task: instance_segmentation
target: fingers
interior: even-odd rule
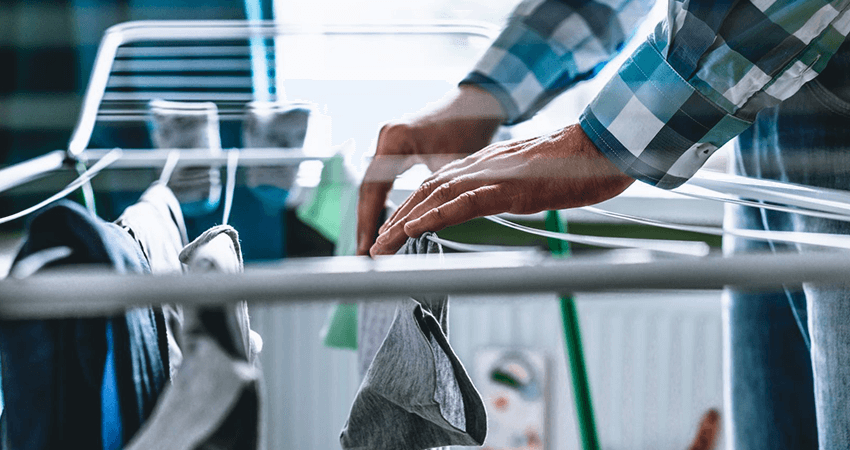
[[[404,229],[407,236],[418,236],[427,231],[436,231],[454,225],[460,224],[476,218],[488,215],[501,213],[510,209],[512,201],[511,197],[506,194],[500,185],[492,185],[465,192],[453,200],[431,209],[419,217],[406,223]]]
[[[367,255],[378,234],[378,228],[381,223],[381,216],[395,177],[410,168],[413,163],[410,158],[404,159],[375,157],[368,167],[359,191],[357,211],[357,255]]]
[[[476,172],[481,164],[500,152],[504,150],[505,145],[500,143],[491,145],[461,159],[454,159],[459,155],[434,155],[431,160],[425,161],[434,173],[424,180],[422,186],[403,203],[382,226],[379,232],[383,233],[401,219],[405,217],[415,205],[419,204],[435,189],[448,180]],[[532,140],[517,141],[519,146]],[[434,161],[441,163],[446,162],[441,166],[435,166]]]
[[[720,415],[716,410],[712,408],[703,415],[700,421],[698,433],[695,439],[691,445],[689,450],[709,450],[714,448],[720,431]]]
[[[402,207],[398,209],[392,220],[388,220],[380,229],[380,235],[392,237],[390,242],[402,244],[407,237],[404,231],[404,226],[407,221],[417,218],[431,209],[454,199],[464,192],[480,187],[483,182],[474,176],[467,176],[449,180],[445,183],[425,183],[411,195]]]
[[[357,255],[369,255],[369,249],[377,238],[380,216],[387,199],[388,194],[392,187],[392,182],[370,183],[365,182],[360,186],[357,210]]]
[[[471,179],[459,183],[453,187],[438,188],[421,204],[412,209],[411,213],[380,234],[370,252],[373,256],[393,253],[410,237],[418,236],[427,231],[438,231],[446,227],[462,223],[474,218],[506,211],[511,208],[512,198],[501,184],[490,184],[473,188],[469,187],[479,180]],[[456,196],[453,192],[460,192]]]
[[[413,162],[409,155],[409,147],[395,131],[399,127],[391,128],[385,125],[379,133],[378,146],[375,157],[369,164],[359,191],[357,210],[357,255],[369,255],[369,250],[377,236],[382,212],[395,177],[410,168]]]
[[[425,182],[415,191],[398,207],[384,224],[380,228],[379,233],[383,233],[394,225],[400,219],[405,217],[413,207],[426,199],[431,193],[436,185],[432,182]]]
[[[461,193],[449,188],[456,188],[462,185],[467,186],[471,189],[481,186],[481,182],[475,186],[471,186],[464,180],[469,180],[474,173],[474,167],[471,167],[438,173],[433,175],[427,180],[412,194],[405,200],[402,204],[382,226],[379,233],[383,233],[403,219],[416,207],[421,204],[438,189],[441,195],[449,194],[456,196]]]
[[[417,190],[410,196],[401,205],[382,226],[379,231],[381,234],[394,225],[401,219],[407,216],[414,207],[424,201],[435,190],[444,184],[476,172],[481,157],[477,154],[473,154],[463,159],[452,162],[448,164],[438,171],[429,176]]]

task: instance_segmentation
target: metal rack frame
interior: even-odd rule
[[[495,255],[457,259],[471,265],[432,270],[397,260],[398,270],[385,271],[385,262],[360,261],[358,271],[342,273],[329,272],[328,263],[284,263],[276,269],[249,269],[243,276],[225,277],[229,283],[210,291],[208,283],[192,276],[170,279],[167,284],[147,278],[118,278],[111,274],[80,275],[87,283],[78,283],[64,276],[44,275],[30,281],[1,280],[0,313],[19,316],[29,309],[16,309],[21,299],[39,298],[30,305],[37,315],[72,314],[76,305],[82,305],[86,314],[93,312],[105,313],[136,304],[150,303],[150,297],[178,301],[197,302],[198,297],[218,302],[249,298],[290,300],[355,297],[392,294],[401,295],[427,288],[442,292],[566,292],[588,290],[640,289],[719,288],[725,285],[751,285],[762,282],[772,286],[785,282],[839,280],[846,274],[849,263],[843,261],[843,253],[822,252],[803,255],[780,255],[745,257],[661,260],[632,264],[614,264],[576,260],[554,261],[539,258],[530,263],[500,267],[487,261]],[[137,21],[112,26],[101,41],[76,128],[67,148],[0,170],[0,192],[68,166],[69,162],[98,161],[108,150],[87,149],[104,100],[110,77],[120,50],[130,44],[154,41],[188,42],[194,40],[212,41],[245,40],[295,34],[306,35],[452,34],[493,38],[497,31],[489,25],[452,22],[424,25],[305,26],[280,24],[272,21]],[[850,216],[850,194],[838,191],[813,190],[808,187],[728,175],[698,174],[692,184],[709,189],[720,183],[733,187],[736,196],[784,202],[800,207],[819,208]],[[331,149],[292,149],[281,157],[279,149],[241,149],[239,165],[295,164],[308,159],[321,159]],[[163,167],[172,149],[125,150],[111,168]],[[180,149],[179,165],[226,165],[227,153],[212,157],[203,149]],[[342,277],[338,283],[317,282],[321,277]],[[411,277],[423,280],[422,288],[410,284]],[[84,298],[101,298],[94,309]],[[159,294],[138,296],[153,289]],[[46,305],[44,311],[37,310],[36,304]],[[485,270],[499,275],[487,276]],[[63,283],[73,283],[73,290]]]
[[[644,252],[618,252],[618,257],[557,259],[537,253],[501,253],[445,256],[439,264],[413,257],[311,259],[307,261],[286,261],[273,266],[250,266],[241,274],[141,276],[115,274],[95,269],[50,271],[29,278],[0,280],[0,319],[28,319],[112,315],[131,307],[156,303],[211,305],[247,300],[256,303],[328,302],[347,298],[384,300],[419,294],[495,294],[539,292],[556,293],[650,289],[719,289],[727,285],[748,288],[779,288],[786,283],[842,281],[850,274],[850,259],[842,252],[655,259]],[[310,35],[347,34],[450,34],[495,37],[496,30],[490,26],[453,23],[430,25],[364,26],[295,26],[272,22],[220,21],[141,21],[111,26],[101,42],[79,116],[68,147],[0,171],[0,192],[78,163],[100,160],[108,151],[88,148],[98,119],[143,120],[146,116],[137,108],[102,109],[121,48],[131,44],[155,41],[172,42],[246,40],[296,34]],[[821,192],[813,203],[805,187],[773,182],[757,182],[740,177],[726,176],[719,181],[735,187],[733,195],[785,203],[802,208],[813,208],[850,216],[850,195],[840,192]],[[293,165],[308,160],[320,160],[333,156],[332,149],[290,149],[281,157],[281,149],[242,149],[239,155],[239,165]],[[124,150],[122,157],[110,168],[162,168],[174,149]],[[180,149],[179,165],[226,165],[227,153],[211,157],[206,149]],[[253,100],[250,94],[230,93],[221,95],[231,106],[221,112],[224,120],[242,117],[237,105]],[[697,176],[693,185],[709,189],[718,184],[716,177]],[[112,100],[144,102],[148,97],[130,94],[116,97]],[[237,80],[221,79],[220,85],[246,87]],[[133,86],[133,76],[124,76],[116,84]],[[598,445],[585,443],[587,449]]]
[[[269,38],[281,35],[331,35],[335,34],[364,35],[374,35],[392,32],[396,34],[436,34],[478,35],[489,39],[495,37],[496,30],[491,26],[479,23],[475,24],[455,22],[446,22],[428,25],[412,25],[310,26],[283,24],[272,21],[137,21],[117,25],[108,29],[100,45],[81,109],[80,118],[69,142],[68,153],[72,158],[82,155],[89,143],[106,91],[107,85],[119,48],[128,44],[150,41],[170,41],[175,42],[196,40],[221,41],[256,38]],[[252,100],[250,96],[235,99],[246,102]]]
[[[558,259],[534,252],[522,253],[507,252],[445,255],[441,263],[410,256],[391,256],[372,260],[366,257],[315,258],[287,261],[271,265],[249,265],[242,274],[199,275],[195,274],[153,276],[119,275],[94,269],[52,271],[27,278],[0,280],[0,317],[7,319],[110,315],[134,306],[156,303],[182,303],[196,305],[212,305],[246,300],[256,303],[332,302],[341,299],[390,300],[411,295],[440,293],[457,294],[561,293],[576,292],[642,290],[720,289],[728,285],[745,288],[778,288],[787,283],[844,281],[850,274],[850,260],[844,252],[828,252],[776,254],[756,254],[721,257],[652,259],[644,252],[627,252],[615,257],[585,257]]]
[[[211,20],[207,21],[132,21],[112,26],[106,31],[98,49],[90,79],[83,98],[79,117],[70,139],[67,149],[55,151],[16,165],[0,169],[0,193],[56,171],[74,168],[77,163],[90,163],[98,161],[109,150],[103,149],[88,149],[96,125],[99,120],[146,120],[144,111],[117,109],[105,112],[102,108],[118,57],[133,50],[129,45],[150,42],[171,42],[247,40],[288,35],[312,36],[329,35],[358,35],[405,34],[474,36],[489,39],[495,38],[498,29],[485,23],[448,21],[429,24],[367,25],[349,25],[345,26],[284,24],[268,21]],[[292,165],[309,160],[325,160],[333,155],[334,148],[307,148],[293,149],[240,149],[239,166],[266,165]],[[111,168],[162,168],[167,158],[169,149],[123,149],[123,156]],[[178,165],[206,164],[224,166],[227,156],[210,157],[201,150],[181,149]],[[241,107],[254,98],[249,94],[239,95],[230,93],[228,99],[231,109],[220,111],[221,120],[234,120],[242,117]],[[187,80],[186,76],[175,76],[172,88]],[[138,101],[150,98],[133,96]]]

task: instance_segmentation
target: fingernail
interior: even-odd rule
[[[413,237],[414,235],[418,235],[417,233],[419,224],[421,223],[420,219],[418,219],[408,222],[404,225],[404,232],[409,236]]]

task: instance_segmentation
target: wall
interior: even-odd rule
[[[585,350],[602,449],[684,449],[691,442],[700,416],[711,406],[722,410],[720,292],[631,293],[578,295],[578,308],[583,329]],[[338,436],[358,385],[354,352],[322,348],[318,336],[330,308],[325,304],[252,308],[253,326],[264,336],[263,360],[268,390],[268,449],[338,449]],[[531,296],[511,301],[489,298],[453,298],[451,313],[451,344],[469,369],[476,348],[498,346],[519,346],[540,348],[550,357],[550,449],[574,449],[579,445],[563,343],[558,302],[554,296]]]

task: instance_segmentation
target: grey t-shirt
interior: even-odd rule
[[[378,328],[368,329],[362,339],[375,340],[377,336],[384,335],[374,355],[361,354],[361,360],[368,368],[340,437],[342,449],[394,449],[426,449],[450,445],[482,446],[486,435],[486,414],[483,402],[459,359],[454,353],[448,341],[448,298],[444,295],[409,298],[395,304],[392,321],[387,332]],[[398,254],[441,254],[442,248],[427,238],[430,232],[416,239],[410,238]],[[376,312],[385,312],[386,308],[379,307]],[[383,321],[371,322],[378,325]]]

